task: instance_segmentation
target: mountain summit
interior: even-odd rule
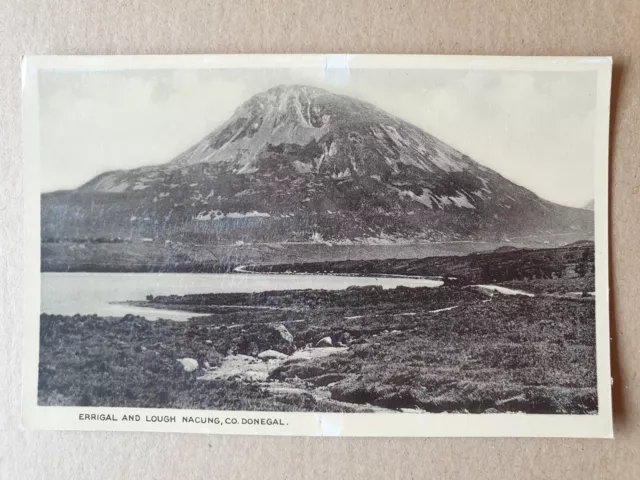
[[[388,113],[367,102],[314,87],[283,84],[249,98],[223,125],[168,163],[158,166],[103,173],[74,191],[45,194],[42,198],[42,233],[53,238],[105,236],[168,238],[191,236],[210,243],[249,242],[284,242],[403,243],[421,241],[479,240],[566,233],[593,234],[592,212],[561,206],[545,200],[487,168],[415,126]]]
[[[240,174],[257,168],[258,154],[268,147],[285,144],[303,146],[318,142],[327,147],[323,160],[327,159],[331,165],[345,163],[338,160],[337,149],[342,147],[356,163],[343,166],[347,168],[375,169],[375,163],[382,160],[385,165],[379,170],[396,169],[397,162],[417,166],[429,172],[433,167],[447,171],[461,171],[468,165],[468,159],[435,138],[368,103],[347,96],[334,94],[319,88],[299,85],[287,86],[281,85],[256,95],[239,107],[230,119],[200,142],[170,162],[177,165],[190,165],[203,162],[225,162],[237,167]],[[370,141],[389,144],[387,148],[374,157],[366,159],[354,152],[359,142]],[[402,151],[392,151],[395,146]],[[318,164],[316,171],[322,170]]]

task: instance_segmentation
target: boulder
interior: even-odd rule
[[[177,361],[181,364],[184,370],[185,371],[190,373],[195,371],[198,367],[198,361],[192,358],[186,358],[178,359]]]
[[[274,331],[278,333],[283,341],[290,343],[292,343],[294,339],[292,335],[287,329],[284,325],[273,325],[271,326]]]
[[[329,336],[321,338],[316,344],[316,347],[325,347],[332,346],[333,343],[331,337]]]
[[[257,357],[263,360],[273,360],[271,359],[282,360],[288,358],[288,356],[287,355],[282,353],[275,350],[265,350],[257,355]]]
[[[293,337],[289,331],[281,324],[269,324],[261,328],[239,335],[238,342],[233,349],[233,353],[255,356],[266,350],[274,350],[288,355],[292,353],[296,350]]]
[[[268,349],[289,354],[296,350],[294,343],[294,338],[284,325],[278,324],[268,326],[268,336],[267,340],[269,344]]]
[[[309,382],[316,386],[326,386],[344,379],[346,375],[335,373],[329,373],[322,375],[318,376],[308,379]]]

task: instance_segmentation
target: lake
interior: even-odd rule
[[[415,287],[436,287],[442,284],[440,280],[394,277],[364,277],[329,275],[300,275],[248,273],[211,274],[155,273],[95,273],[75,272],[71,273],[47,272],[41,274],[41,313],[71,315],[77,314],[107,316],[122,316],[129,314],[144,316],[149,320],[156,320],[162,318],[182,321],[198,315],[193,313],[131,306],[117,303],[132,300],[145,300],[146,295],[177,295],[211,293],[246,293],[273,290],[310,289],[340,290],[352,286],[365,286],[378,285],[384,288],[394,288],[398,286]]]

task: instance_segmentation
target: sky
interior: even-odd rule
[[[195,69],[104,71],[42,71],[39,78],[41,188],[43,192],[74,188],[105,171],[165,163],[197,142],[230,117],[238,106],[254,94],[280,84],[300,84],[313,85],[368,101],[397,116],[412,123],[509,179],[554,202],[581,207],[594,197],[594,148],[596,93],[596,74],[592,72],[530,72],[482,70],[371,69],[350,71],[349,76],[327,77],[324,69],[273,69],[255,70],[221,69]]]

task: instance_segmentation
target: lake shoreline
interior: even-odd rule
[[[101,316],[123,316],[129,313],[148,317],[152,320],[179,316],[181,321],[188,319],[184,314],[176,313],[177,309],[158,309],[154,313],[148,308],[144,312],[141,307],[150,307],[145,303],[138,303],[151,296],[215,293],[224,294],[261,292],[278,290],[309,289],[322,290],[345,289],[351,286],[379,285],[388,288],[394,288],[398,286],[417,287],[425,286],[434,287],[441,285],[442,281],[429,279],[408,277],[379,277],[319,274],[294,275],[261,273],[197,274],[178,274],[170,273],[160,274],[138,273],[58,273],[46,272],[41,274],[42,288],[41,311],[45,313],[69,315],[80,314],[97,314]]]

